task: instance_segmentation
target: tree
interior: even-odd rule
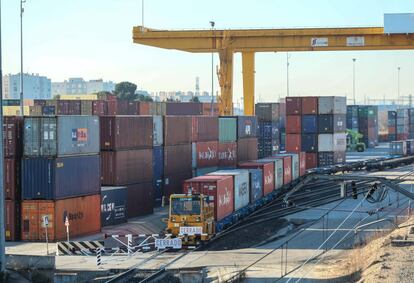
[[[113,95],[113,93],[108,91],[101,91],[96,93],[98,99],[101,100],[106,100],[108,96]]]
[[[200,101],[198,97],[199,96],[195,96],[191,98],[190,101],[190,102],[194,102],[199,103]]]
[[[130,82],[125,81],[123,82],[117,83],[115,87],[114,94],[121,100],[134,100],[138,99],[138,95],[136,93],[137,86],[134,84]]]
[[[139,97],[139,101],[147,102],[151,102],[154,100],[149,96],[145,96],[147,95],[140,94]]]

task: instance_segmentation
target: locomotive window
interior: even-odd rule
[[[171,214],[176,215],[200,215],[200,199],[198,198],[172,198]]]

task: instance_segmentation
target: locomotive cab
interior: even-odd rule
[[[167,227],[167,233],[173,234],[173,237],[178,237],[182,238],[183,245],[199,245],[204,241],[208,241],[215,233],[213,207],[210,203],[208,197],[200,194],[191,194],[187,195],[181,194],[170,195],[170,200],[169,215]]]

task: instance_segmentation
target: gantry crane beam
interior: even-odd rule
[[[303,51],[340,51],[363,50],[401,50],[414,49],[414,34],[384,34],[383,27],[333,28],[274,29],[224,30],[158,30],[138,26],[133,28],[133,39],[134,43],[168,49],[173,49],[196,53],[206,53],[215,52],[219,54],[220,60],[220,66],[218,74],[221,91],[219,108],[222,115],[232,115],[233,109],[233,53],[242,52],[244,109],[246,115],[254,115],[254,52]]]

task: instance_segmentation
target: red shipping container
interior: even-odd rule
[[[167,145],[190,144],[192,137],[192,116],[164,116],[164,144]]]
[[[235,142],[231,142],[227,143],[219,143],[218,146],[218,163],[219,167],[225,168],[230,167],[234,167],[234,169],[237,165],[237,143]]]
[[[139,150],[117,151],[101,151],[101,179],[103,185],[121,185],[141,183],[152,181],[153,173],[152,165],[153,153],[152,149],[143,149]],[[190,171],[191,173],[191,166]]]
[[[47,229],[49,241],[65,240],[67,237],[65,222],[66,217],[68,218],[70,235],[71,238],[81,236],[99,233],[101,228],[101,195],[93,195],[73,198],[69,198],[55,201],[45,200],[26,200],[22,202],[22,240],[31,241],[36,241],[45,240],[45,230],[43,222],[43,217],[48,216],[49,225]]]
[[[194,142],[207,141],[214,141],[218,140],[218,134],[219,130],[218,123],[218,117],[210,116],[193,116],[192,119],[192,141]]]
[[[127,185],[127,217],[130,218],[149,214],[153,213],[153,187],[152,182],[148,182],[146,183]]]
[[[301,103],[301,97],[286,97],[286,115],[301,115],[302,106]]]
[[[92,113],[93,115],[102,116],[107,114],[107,102],[103,100],[96,100],[92,102]]]
[[[134,149],[138,149],[153,148],[153,120],[152,116],[104,116],[100,118],[101,150],[111,150]]]
[[[5,235],[6,241],[16,241],[20,239],[20,207],[19,203],[11,200],[6,200],[5,203]]]
[[[207,102],[209,103],[202,103],[202,115],[211,116],[211,115],[216,116],[220,115],[219,114],[219,110],[218,105],[217,103],[213,103],[213,115],[211,112],[211,103]]]
[[[243,163],[239,163],[239,168],[244,169],[261,169],[263,173],[263,194],[264,196],[270,193],[274,190],[275,186],[274,167],[274,163],[272,162],[265,163],[261,162],[241,162]]]
[[[138,110],[137,108],[138,115],[153,115],[153,113],[151,113],[152,103],[153,102],[138,102],[137,105]]]
[[[193,168],[198,168],[213,167],[218,166],[218,141],[212,141],[208,142],[201,142],[193,143],[193,147],[192,152],[193,158],[192,156],[193,165],[192,163]]]
[[[290,183],[292,180],[292,157],[290,156],[275,156],[267,158],[268,159],[272,158],[273,159],[282,159],[283,161],[283,177],[284,185],[290,184]]]
[[[301,176],[305,175],[306,171],[306,157],[307,153],[305,152],[299,152],[299,163],[300,171],[299,169],[300,176]]]
[[[4,158],[13,157],[18,157],[22,155],[23,147],[22,149],[23,141],[23,118],[15,116],[4,116],[3,125],[3,130],[4,152]]]
[[[259,159],[258,158],[258,143],[257,138],[246,138],[242,139],[237,140],[237,152],[238,162],[253,160]]]
[[[20,199],[20,159],[17,160],[12,158],[5,158],[4,161],[4,181],[5,199],[14,200],[16,200]]]
[[[192,178],[192,172],[185,172],[183,173],[178,173],[170,175],[165,175],[164,180],[164,193],[165,199],[168,203],[169,201],[171,193],[172,194],[182,194],[183,188],[183,184],[185,180]]]
[[[69,115],[81,115],[81,101],[79,100],[69,100],[67,104],[68,110],[67,108],[68,114]]]
[[[286,116],[286,134],[300,134],[302,130],[301,129],[301,116],[293,115],[290,115]]]
[[[192,193],[198,193],[209,196],[211,201],[210,205],[214,207],[214,212],[215,220],[218,221],[222,219],[231,214],[234,210],[234,193],[233,176],[201,176],[187,180],[186,180],[183,186],[183,193],[188,194],[190,189]]]
[[[287,152],[298,153],[301,151],[301,134],[286,134],[286,143],[285,148]]]
[[[301,106],[302,104],[302,115],[317,115],[318,113],[318,97],[302,97]]]
[[[58,100],[57,103],[57,109],[56,111],[57,115],[69,115],[69,101],[67,100]]]
[[[317,153],[313,153],[307,152],[306,155],[306,169],[312,169],[317,167],[318,159],[318,155]]]
[[[108,100],[107,103],[108,115],[128,115],[128,101],[116,99],[117,100]]]
[[[189,173],[191,176],[192,168],[192,144],[180,144],[182,145],[168,146],[164,146],[164,175],[171,175],[175,173]]]

